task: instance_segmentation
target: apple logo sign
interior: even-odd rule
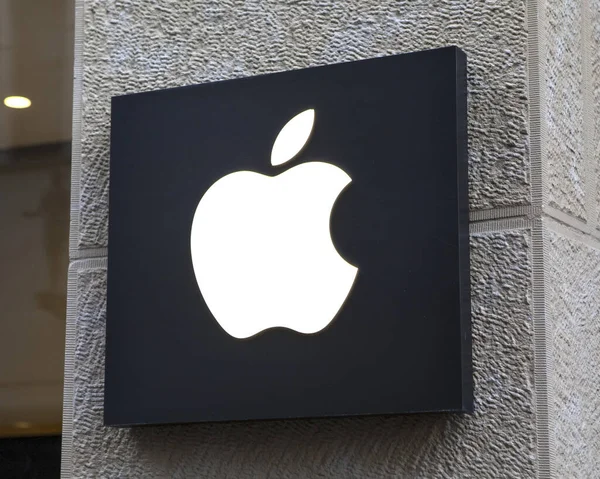
[[[359,269],[342,259],[333,244],[330,231],[330,216],[334,203],[341,192],[352,180],[343,170],[331,164],[316,161],[300,164],[275,176],[266,176],[252,171],[238,171],[219,178],[203,195],[194,214],[191,230],[191,253],[193,268],[202,296],[215,319],[228,334],[239,339],[248,338],[269,328],[282,327],[306,334],[319,332],[333,320],[349,294]],[[273,145],[271,157],[271,166],[279,166],[295,157],[309,140],[316,113],[310,108],[295,116],[282,128]]]

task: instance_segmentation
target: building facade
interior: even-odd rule
[[[274,477],[414,478],[595,477],[600,447],[600,182],[600,0],[380,1],[225,1],[193,0],[145,2],[129,0],[77,0],[76,21],[72,199],[62,468],[64,477]],[[104,328],[106,316],[106,270],[111,96],[447,46],[458,45],[468,55],[471,278],[475,413],[189,425],[136,428],[103,427]]]

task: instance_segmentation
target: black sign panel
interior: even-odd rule
[[[472,410],[468,227],[466,91],[466,58],[456,47],[112,98],[112,113],[105,403],[105,424],[123,425]]]

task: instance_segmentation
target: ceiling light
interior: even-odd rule
[[[9,96],[4,99],[4,103],[6,107],[17,109],[23,109],[27,108],[31,106],[31,100],[25,97],[19,96]]]

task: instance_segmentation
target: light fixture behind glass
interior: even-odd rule
[[[22,96],[9,96],[4,99],[4,105],[9,108],[18,109],[25,109],[31,107],[31,101],[29,98]]]

